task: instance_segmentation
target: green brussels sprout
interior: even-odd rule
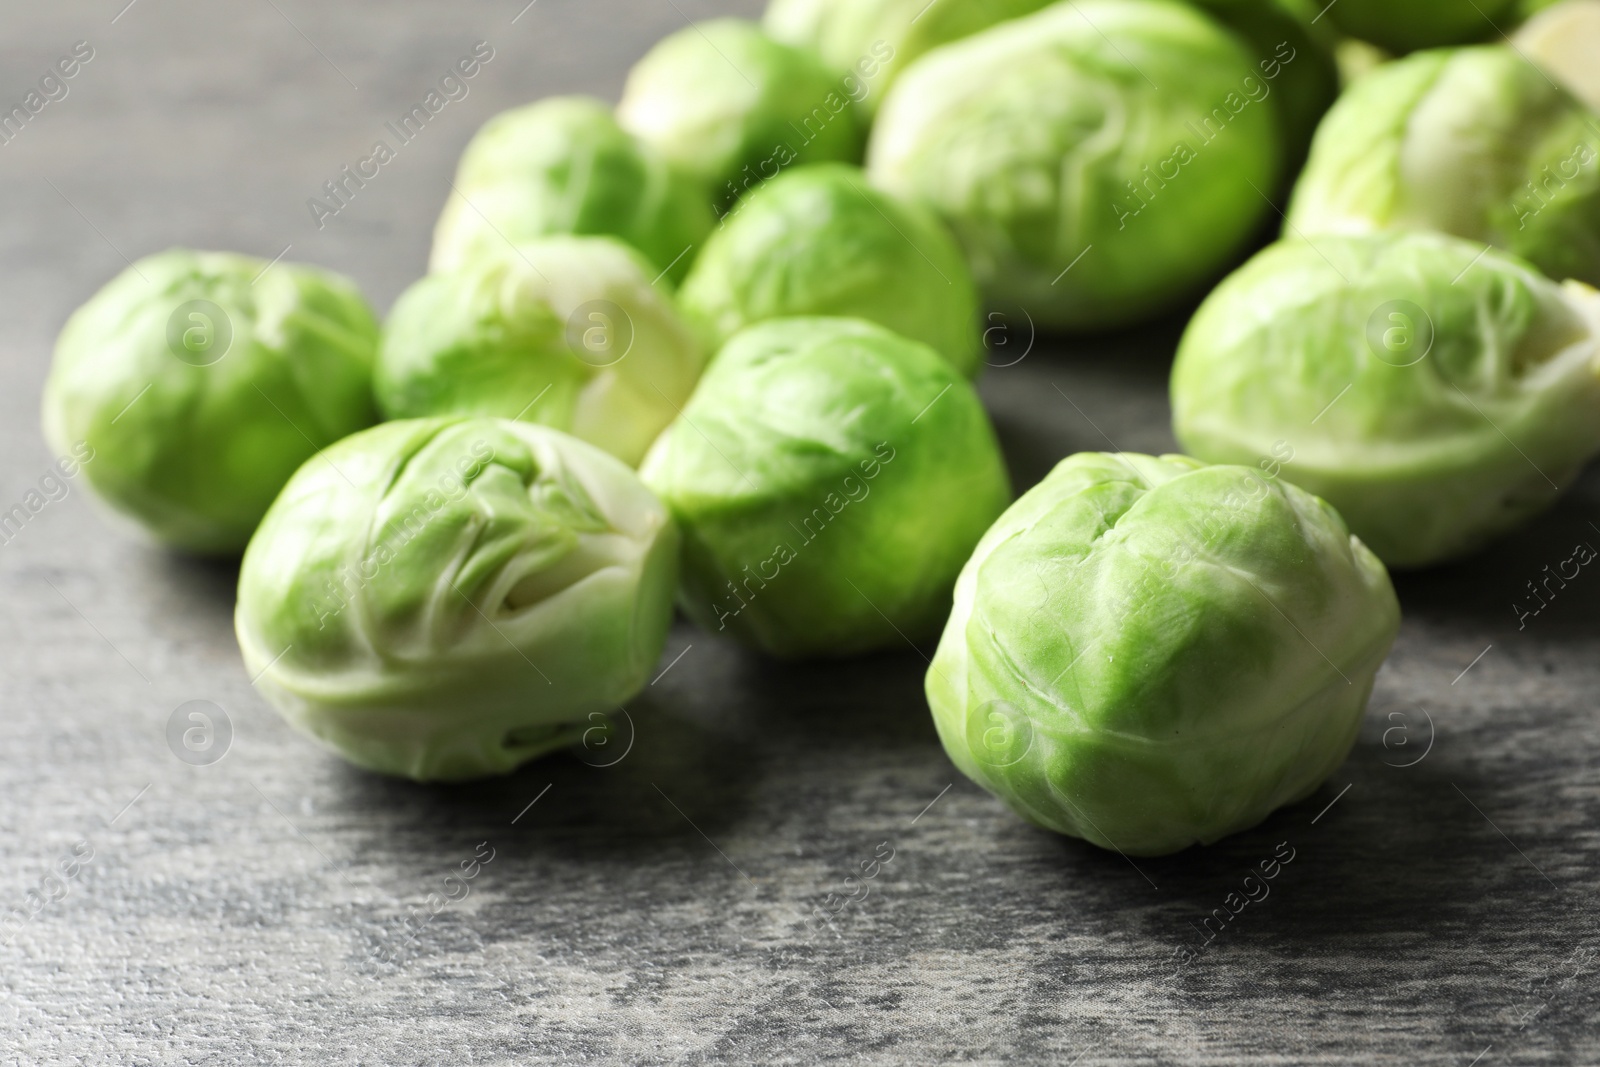
[[[771,0],[763,19],[763,27],[776,39],[813,48],[832,68],[847,72],[847,86],[869,112],[876,110],[880,97],[907,64],[933,48],[971,35],[1005,20],[1032,13],[1050,4],[1054,0]]]
[[[1380,67],[1355,83],[1331,110],[1317,134],[1308,164],[1296,187],[1285,227],[1286,235],[1358,234],[1383,229],[1431,229],[1496,245],[1530,260],[1550,277],[1600,281],[1600,120],[1515,52],[1501,45],[1423,52]]]
[[[451,194],[436,227],[430,269],[451,270],[482,254],[503,254],[510,245],[550,235],[610,235],[631,244],[676,282],[688,269],[687,251],[702,240],[715,220],[697,185],[620,127],[604,102],[584,97],[556,97],[502,113],[483,125],[463,154]]]
[[[1512,43],[1518,51],[1538,64],[1592,111],[1600,111],[1600,63],[1595,62],[1600,53],[1600,0],[1563,0],[1554,6],[1548,5],[1517,32]]]
[[[361,767],[420,780],[461,780],[501,773],[608,726],[605,716],[638,692],[661,653],[671,616],[679,537],[664,507],[623,463],[587,444],[542,426],[494,418],[439,417],[386,423],[339,442],[298,471],[271,508],[243,558],[234,624],[246,666],[267,699],[295,726]]]
[[[175,249],[140,259],[74,313],[60,334],[43,398],[44,431],[53,449],[65,454],[81,441],[95,459],[84,467],[89,484],[112,508],[140,522],[158,541],[182,550],[205,554],[238,554],[281,488],[300,465],[324,446],[376,421],[370,382],[379,329],[366,302],[350,280],[318,268],[235,255]]]
[[[1187,452],[1214,463],[1250,463],[1276,453],[1286,478],[1334,504],[1355,532],[1390,566],[1420,566],[1467,554],[1546,507],[1600,448],[1600,294],[1579,282],[1558,286],[1513,257],[1444,235],[1419,232],[1324,238],[1272,245],[1227,279],[1202,305],[1181,341],[1171,383],[1175,433]]]
[[[635,466],[691,393],[705,359],[705,350],[667,297],[651,285],[652,268],[638,252],[609,237],[552,237],[423,278],[400,296],[384,328],[374,381],[379,406],[388,419],[464,413],[519,418],[565,430]]]
[[[927,696],[943,746],[961,771],[1036,825],[1132,855],[1162,855],[1250,828],[1281,806],[1308,797],[1343,761],[1352,747],[1374,679],[1399,629],[1399,605],[1384,567],[1325,502],[1254,467],[1206,466],[1187,457],[1084,453],[1070,457],[1015,503],[985,535],[957,583],[953,610],[926,677]]]
[[[935,50],[908,67],[887,96],[872,135],[869,170],[876,185],[907,198],[925,200],[951,225],[990,304],[1023,308],[1042,326],[1095,329],[1129,323],[1162,311],[1223,268],[1238,252],[1271,207],[1266,197],[1279,175],[1278,115],[1269,100],[1272,90],[1239,40],[1209,16],[1171,0],[1086,0],[1062,3]]]
[[[803,167],[782,175],[747,196],[707,242],[678,295],[685,310],[705,323],[719,344],[750,324],[768,319],[801,316],[861,317],[931,346],[967,376],[977,372],[980,350],[978,294],[960,250],[938,219],[924,209],[869,186],[861,170],[843,163]]]
[[[863,320],[797,317],[760,323],[737,335],[714,359],[682,416],[656,441],[641,470],[642,478],[667,502],[685,533],[680,607],[705,629],[730,634],[783,659],[850,654],[934,634],[948,609],[955,576],[979,537],[1010,499],[1008,479],[992,428],[972,386],[930,348]]]
[[[674,167],[700,181],[718,205],[730,204],[746,189],[793,163],[860,160],[865,136],[864,125],[845,83],[809,50],[772,40],[753,23],[737,19],[721,19],[690,26],[662,40],[631,70],[617,113],[619,123],[650,145]]]
[[[1338,0],[1327,9],[1328,18],[1344,32],[1397,53],[1441,46],[1471,43],[1499,36],[1498,21],[1514,18],[1519,0],[1406,0],[1402,4],[1389,0]]]

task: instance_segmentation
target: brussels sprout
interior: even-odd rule
[[[1527,258],[1551,277],[1600,282],[1600,121],[1515,52],[1500,45],[1420,53],[1380,67],[1354,84],[1328,114],[1315,139],[1310,160],[1296,188],[1285,228],[1287,234],[1359,233],[1382,229],[1432,229],[1493,244]]]
[[[683,583],[679,603],[694,621],[786,658],[848,654],[933,634],[947,611],[955,575],[986,527],[1009,501],[1009,483],[992,428],[972,387],[930,348],[858,319],[798,318],[767,321],[738,334],[714,359],[682,416],[660,437],[640,473],[670,506],[684,531]]]
[[[604,102],[583,97],[557,97],[502,113],[486,123],[469,144],[461,160],[451,194],[436,227],[430,267],[436,271],[453,269],[484,253],[503,254],[509,245],[549,235],[613,235],[632,245],[676,282],[689,268],[688,250],[702,240],[715,219],[694,181],[680,174],[618,125]]]
[[[860,160],[865,130],[847,85],[811,51],[769,39],[755,24],[737,19],[722,19],[690,26],[662,40],[631,70],[617,114],[620,123],[654,148],[677,169],[700,180],[718,205],[729,204],[750,187],[794,163]]]
[[[1373,680],[1399,629],[1399,606],[1385,569],[1326,503],[1258,468],[1204,465],[1186,457],[1088,453],[1071,456],[1011,507],[984,537],[956,586],[955,606],[926,678],[927,697],[944,747],[959,769],[1036,825],[1136,856],[1169,853],[1249,828],[1282,805],[1307,797],[1344,760],[1355,739]]]
[[[1600,54],[1600,0],[1563,0],[1530,21],[1517,32],[1513,44],[1519,52],[1536,62],[1591,110],[1600,111],[1600,63],[1595,60]]]
[[[134,263],[73,314],[60,335],[43,399],[43,429],[53,449],[65,454],[81,441],[95,459],[84,467],[90,485],[112,508],[139,521],[156,539],[175,548],[204,554],[238,554],[274,498],[295,470],[321,447],[377,421],[370,390],[378,327],[364,299],[349,280],[318,268],[235,255],[174,249]]]
[[[459,780],[496,774],[578,740],[642,687],[663,648],[677,572],[678,534],[664,508],[622,463],[591,446],[548,428],[503,419],[442,417],[387,423],[345,439],[297,472],[266,516],[243,558],[235,623],[245,663],[263,693],[291,723],[361,767],[422,780]]]
[[[925,200],[952,225],[986,297],[995,305],[1024,308],[1042,325],[1067,328],[1107,327],[1148,317],[1185,295],[1232,259],[1270,207],[1266,195],[1278,178],[1280,149],[1271,87],[1239,41],[1207,15],[1169,0],[1084,0],[1062,3],[933,51],[907,68],[887,97],[873,132],[869,168],[875,184],[907,198]]]
[[[1498,21],[1512,19],[1518,5],[1517,0],[1406,0],[1402,4],[1390,0],[1338,0],[1327,9],[1328,18],[1345,32],[1396,53],[1440,46],[1469,43],[1499,36]]]
[[[1002,21],[1037,11],[1054,0],[771,0],[762,24],[775,39],[814,48],[831,67],[847,73],[847,88],[870,111],[875,111],[884,91],[907,64],[934,47],[969,36]]]
[[[1325,238],[1270,246],[1223,283],[1202,305],[1182,340],[1171,379],[1175,432],[1187,451],[1210,462],[1251,463],[1277,449],[1288,479],[1333,503],[1359,536],[1390,566],[1418,566],[1461,556],[1519,524],[1551,502],[1600,448],[1600,295],[1578,282],[1557,286],[1517,259],[1455,238],[1421,232]]]
[[[931,346],[966,375],[976,373],[980,348],[977,294],[962,253],[938,219],[925,210],[870,187],[860,169],[839,163],[798,168],[757,189],[736,207],[723,228],[713,232],[679,294],[683,308],[706,323],[719,343],[752,323],[774,318],[819,315],[864,318]]]
[[[634,250],[609,237],[555,237],[522,245],[500,256],[486,256],[456,270],[428,275],[400,296],[385,327],[374,380],[379,405],[389,419],[448,414],[493,415],[551,425],[598,446],[633,466],[689,396],[704,362],[704,349],[667,298],[651,285],[652,267]]]

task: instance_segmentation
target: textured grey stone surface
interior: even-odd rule
[[[925,713],[918,651],[808,667],[775,667],[682,625],[673,634],[660,681],[630,707],[637,733],[626,758],[606,769],[563,756],[473,788],[422,788],[357,773],[290,732],[251,690],[231,638],[232,568],[169,557],[100,515],[77,484],[0,550],[0,910],[31,909],[29,893],[78,847],[79,873],[0,949],[0,1050],[6,1063],[643,1064],[855,1062],[865,1064],[1594,1063],[1600,1060],[1597,956],[1600,575],[1587,571],[1520,632],[1510,604],[1578,539],[1600,544],[1600,481],[1594,474],[1537,525],[1464,565],[1398,580],[1408,617],[1353,756],[1316,797],[1215,848],[1134,863],[1024,826],[950,768]],[[7,4],[0,11],[0,98],[9,103],[81,38],[97,55],[0,157],[0,505],[20,501],[49,464],[35,410],[52,340],[68,312],[133,257],[177,243],[328,263],[357,277],[381,309],[417,274],[454,159],[477,124],[498,109],[559,90],[617,95],[626,64],[687,16],[756,9],[754,0],[542,0],[469,3],[139,2]],[[1169,449],[1164,384],[1174,325],[1132,336],[1038,347],[982,383],[1022,486],[1078,448]],[[486,70],[323,231],[304,203],[479,38],[497,50]],[[167,748],[168,717],[190,699],[223,707],[235,734],[221,762],[190,767]],[[1295,854],[1270,889],[1207,945],[1196,925],[1285,841]],[[465,896],[407,939],[394,925],[465,862],[489,854]],[[866,896],[812,935],[805,921],[864,861],[893,849]],[[1025,347],[1026,326],[1015,326],[1003,363]]]

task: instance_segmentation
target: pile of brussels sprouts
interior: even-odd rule
[[[52,445],[93,447],[86,475],[101,498],[170,546],[242,559],[235,626],[248,673],[289,721],[362,767],[421,780],[470,780],[568,746],[640,691],[659,662],[675,603],[695,624],[777,658],[838,657],[940,638],[925,683],[939,737],[959,768],[1035,824],[1132,854],[1167,853],[1244,829],[1315,790],[1346,756],[1401,617],[1387,569],[1452,561],[1529,521],[1600,449],[1600,122],[1588,52],[1569,40],[1600,25],[1591,0],[1539,12],[1513,47],[1500,34],[1541,4],[1296,0],[773,0],[763,24],[718,19],[673,33],[634,66],[618,107],[576,96],[543,100],[492,118],[466,149],[435,231],[430,273],[400,296],[382,327],[350,281],[313,267],[177,249],[139,261],[83,306],[62,331],[43,406]],[[985,309],[1017,309],[1059,334],[1126,327],[1192,304],[1211,287],[1182,340],[1170,380],[1174,430],[1188,455],[1074,454],[1015,501],[993,427],[974,389]],[[1236,264],[1281,224],[1281,239]]]

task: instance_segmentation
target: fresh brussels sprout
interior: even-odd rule
[[[869,111],[875,111],[884,90],[907,64],[934,47],[974,34],[1004,20],[1028,14],[1047,6],[1053,0],[771,0],[762,26],[776,39],[814,48],[831,67],[847,73],[847,86]]]
[[[156,539],[175,548],[203,554],[236,554],[242,550],[273,499],[298,467],[322,447],[376,421],[370,383],[379,327],[363,297],[349,280],[318,268],[235,255],[174,249],[134,263],[73,314],[60,335],[43,399],[43,424],[51,447],[64,454],[81,442],[95,458],[84,469],[90,485],[112,508],[139,521]]]
[[[1592,111],[1600,111],[1600,4],[1600,0],[1563,0],[1536,16],[1519,30],[1512,41],[1516,49],[1537,63]]]
[[[667,298],[651,284],[654,268],[638,253],[611,237],[554,237],[518,246],[505,254],[485,256],[457,269],[428,275],[400,296],[384,328],[374,387],[382,411],[389,419],[467,413],[519,418],[565,430],[635,466],[691,393],[704,361],[704,348]]]
[[[946,613],[956,574],[982,533],[1010,499],[1008,479],[993,431],[972,386],[931,349],[863,320],[799,317],[759,323],[736,336],[714,359],[682,416],[656,441],[640,473],[671,508],[685,534],[680,604],[690,617],[712,632],[725,632],[781,658],[844,655],[933,634]]]
[[[1231,276],[1203,304],[1183,337],[1171,379],[1175,431],[1187,452],[1211,462],[1248,464],[1273,453],[1284,459],[1283,476],[1335,505],[1356,533],[1390,566],[1420,566],[1467,554],[1547,506],[1600,448],[1600,295],[1583,283],[1554,284],[1514,257],[1448,236],[1418,232],[1323,238],[1272,245]]]
[[[719,343],[750,324],[772,318],[821,315],[863,318],[930,345],[967,376],[976,372],[980,350],[978,296],[961,251],[939,220],[926,210],[869,186],[860,169],[840,163],[801,167],[778,177],[749,195],[710,238],[680,292],[681,306],[707,324]]]
[[[660,41],[631,71],[617,113],[619,123],[650,145],[675,168],[700,180],[716,204],[728,205],[747,189],[794,163],[860,160],[866,132],[848,86],[810,50],[774,41],[752,23],[737,19],[722,19],[690,26]]]
[[[502,113],[485,124],[465,150],[450,195],[435,230],[431,270],[450,270],[486,253],[503,254],[510,245],[549,235],[611,235],[631,244],[676,282],[688,270],[690,249],[702,240],[715,219],[696,184],[620,127],[603,101],[581,97],[557,97]]]
[[[1032,823],[1131,855],[1160,855],[1250,828],[1280,806],[1307,797],[1347,757],[1375,677],[1397,634],[1400,609],[1387,572],[1327,504],[1259,467],[1207,466],[1187,457],[1084,453],[1070,457],[1015,503],[985,535],[956,586],[955,606],[926,678],[927,695],[941,741],[957,767]]]
[[[1317,134],[1309,162],[1295,190],[1285,229],[1287,234],[1360,233],[1383,229],[1431,229],[1493,244],[1528,259],[1550,276],[1600,283],[1600,120],[1514,51],[1501,45],[1423,52],[1380,67],[1355,83],[1331,110]]]
[[[1025,308],[1036,322],[1057,328],[1094,328],[1134,322],[1169,306],[1229,263],[1271,207],[1266,197],[1279,175],[1280,149],[1272,86],[1238,39],[1209,16],[1171,0],[1083,0],[1061,3],[936,50],[909,66],[887,96],[873,132],[869,168],[875,183],[904,197],[926,201],[952,225],[986,297],[995,306]]]
[[[1519,0],[1406,0],[1402,4],[1386,0],[1339,0],[1327,9],[1328,18],[1346,33],[1397,53],[1440,46],[1464,44],[1499,36],[1499,25],[1509,22],[1515,15]]]
[[[243,558],[235,623],[246,666],[267,698],[297,727],[361,767],[420,780],[460,780],[501,773],[609,725],[606,716],[639,691],[660,655],[670,620],[679,538],[665,509],[621,462],[589,445],[546,427],[493,418],[440,417],[387,423],[341,441],[298,471],[269,511]]]

